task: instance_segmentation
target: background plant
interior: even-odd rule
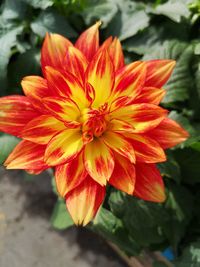
[[[44,36],[47,31],[59,33],[74,41],[80,32],[100,18],[103,22],[101,33],[102,40],[111,35],[120,37],[124,49],[127,63],[134,60],[143,59],[168,58],[177,60],[177,64],[171,79],[166,86],[167,94],[162,103],[163,106],[170,110],[170,117],[182,124],[190,132],[190,138],[184,143],[168,151],[168,161],[158,165],[165,180],[168,199],[164,204],[156,204],[139,200],[117,191],[112,188],[107,188],[108,194],[103,206],[95,219],[89,228],[116,244],[128,255],[137,255],[145,249],[152,250],[162,250],[170,245],[176,255],[175,266],[182,267],[194,266],[200,262],[200,139],[199,131],[200,127],[200,5],[198,0],[154,0],[150,1],[110,0],[93,1],[89,0],[4,0],[0,8],[0,95],[7,95],[21,92],[20,81],[26,75],[40,74],[40,49]],[[73,224],[66,210],[64,202],[59,197],[53,212],[51,222],[57,229],[65,229]],[[0,163],[2,163],[18,141],[17,138],[4,134],[0,134]]]

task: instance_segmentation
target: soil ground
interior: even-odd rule
[[[103,239],[84,228],[71,227],[70,229],[63,231],[58,231],[52,228],[50,224],[50,218],[56,198],[52,191],[50,177],[46,174],[35,176],[34,181],[26,181],[22,172],[12,171],[7,171],[0,167],[0,267],[127,267],[111,249]]]

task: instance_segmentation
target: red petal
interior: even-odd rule
[[[113,62],[115,69],[116,70],[117,70],[123,67],[124,65],[124,57],[121,44],[118,38],[115,37],[110,46],[109,47],[109,54]]]
[[[139,162],[136,166],[136,180],[135,189],[133,195],[148,201],[159,202],[164,202],[166,198],[165,194],[164,185],[162,178],[155,164],[139,164]]]
[[[133,194],[134,189],[135,185],[135,181],[136,177],[135,172],[135,168],[133,164],[127,159],[126,158],[119,155],[120,154],[115,153],[115,167],[111,177],[109,180],[109,183],[118,189],[127,193],[128,194]]]
[[[149,136],[154,139],[165,149],[173,147],[178,144],[185,141],[189,136],[188,132],[183,129],[178,123],[168,118],[166,118],[154,129],[152,129],[149,133],[148,131],[148,136]]]
[[[146,62],[147,68],[147,72],[146,76],[145,87],[155,87],[160,88],[167,82],[171,75],[176,63],[174,60],[151,60]]]
[[[166,90],[153,87],[144,87],[141,92],[136,98],[134,101],[134,103],[147,103],[152,104],[159,105],[162,100],[164,97],[166,93]]]
[[[0,100],[0,131],[1,131],[20,137],[21,135],[21,131],[26,124],[31,120],[36,117],[40,115],[33,107],[31,103],[27,97],[21,96],[16,96],[9,96],[1,97]]]
[[[8,169],[27,169],[39,171],[46,169],[49,167],[43,160],[46,147],[47,146],[41,145],[40,145],[24,140],[23,140],[16,146],[7,159],[4,164],[7,168]]]
[[[84,226],[90,222],[93,219],[97,212],[104,199],[105,193],[105,187],[101,186],[88,176],[82,183],[71,191],[66,195],[66,204],[69,212],[75,224]]]
[[[65,197],[66,194],[76,187],[86,178],[87,174],[87,173],[84,166],[82,152],[79,156],[70,162],[66,164],[62,165],[56,167],[55,177],[57,189],[61,197]]]
[[[138,161],[148,163],[153,163],[166,161],[166,157],[164,152],[160,145],[155,140],[143,135],[129,134],[124,135],[128,138],[129,143],[131,143],[135,152],[136,157],[136,161]]]
[[[85,166],[90,176],[97,182],[101,185],[106,185],[106,184],[110,177],[113,171],[114,167],[114,162],[113,155],[109,148],[105,145],[101,139],[96,138],[91,142],[86,145],[84,153],[84,158]]]
[[[82,51],[83,53],[90,62],[92,58],[98,49],[99,47],[99,31],[98,29],[101,24],[101,22],[98,22],[92,26],[82,33],[79,37],[75,44],[75,47]]]
[[[51,34],[47,33],[42,47],[41,56],[41,63],[44,75],[45,73],[45,67],[47,66],[51,66],[54,68],[62,70],[64,67],[64,62],[67,51],[69,46],[72,46],[72,44],[69,40],[62,36],[58,34]]]

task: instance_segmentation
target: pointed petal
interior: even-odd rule
[[[48,144],[45,153],[45,159],[44,159],[46,163],[52,166],[55,166],[61,164],[66,163],[72,160],[77,157],[78,153],[79,154],[83,147],[83,142],[81,133],[79,129],[68,129],[64,131],[63,131],[52,138],[50,142]]]
[[[62,73],[50,67],[45,67],[47,81],[48,85],[53,92],[54,90],[54,94],[58,96],[70,98],[78,105],[80,109],[82,109],[89,106],[89,102],[86,96],[86,94],[83,87],[77,78],[72,74],[66,71]]]
[[[124,96],[131,97],[129,98],[134,99],[141,91],[143,85],[144,85],[146,73],[146,66],[145,62],[137,61],[125,66],[122,68],[116,73],[115,84],[112,94],[111,100],[114,100],[119,97]],[[114,109],[113,107],[112,110]]]
[[[51,116],[47,115],[42,115],[30,121],[24,128],[22,132],[22,138],[38,144],[47,144],[53,136],[57,134],[61,131],[67,128],[66,127],[62,122]]]
[[[86,178],[87,174],[83,161],[83,157],[82,152],[79,156],[70,162],[66,164],[60,165],[56,167],[55,176],[57,190],[60,196],[64,198],[66,194],[76,187]]]
[[[114,68],[109,55],[107,51],[105,50],[104,50],[100,52],[96,54],[96,55],[90,63],[87,69],[86,74],[86,78],[89,83],[94,87],[95,93],[95,98],[93,103],[93,107],[98,107],[104,104],[110,95],[114,82]]]
[[[121,44],[118,38],[115,37],[110,46],[109,47],[109,54],[111,58],[111,59],[113,62],[115,69],[115,71],[123,67],[124,65],[124,57]]]
[[[85,56],[88,60],[89,61],[91,61],[92,58],[97,51],[99,47],[99,27],[101,24],[100,20],[99,22],[98,22],[89,28],[81,34],[75,44],[75,47],[79,49]]]
[[[134,195],[138,197],[148,201],[159,202],[164,202],[166,198],[165,193],[164,184],[161,176],[155,164],[139,164],[139,162],[136,166],[136,179],[135,190],[133,194]]]
[[[133,126],[135,134],[136,133],[143,133],[150,130],[154,128],[167,116],[168,112],[168,111],[156,105],[146,103],[144,104],[135,104],[123,107],[120,108],[115,110],[110,113],[110,116],[113,120],[114,118],[116,119],[123,120],[129,123]]]
[[[81,126],[80,125],[79,121],[78,123],[77,121],[80,116],[80,111],[76,104],[69,98],[53,97],[55,98],[49,97],[43,99],[44,106],[48,109],[49,113],[56,117],[58,120],[63,121],[64,124],[68,126],[75,127]]]
[[[144,135],[129,134],[125,134],[125,135],[128,139],[129,143],[131,143],[135,152],[136,157],[136,161],[138,161],[148,163],[153,163],[166,161],[166,157],[164,152],[159,143],[152,139]]]
[[[76,48],[72,46],[70,46],[67,52],[65,61],[66,67],[67,72],[68,70],[82,82],[82,84],[84,84],[85,76],[85,72],[88,65],[88,62],[86,58],[82,52]]]
[[[132,195],[134,190],[135,184],[136,175],[135,174],[135,168],[133,164],[127,159],[126,158],[119,155],[120,154],[115,153],[115,167],[111,177],[108,182],[116,188],[122,191]]]
[[[130,132],[131,134],[131,132],[133,133],[134,132],[134,128],[133,128],[132,124],[129,123],[125,121],[116,119],[112,119],[112,121],[111,119],[108,126],[109,131],[120,132],[118,133],[123,132],[127,132],[125,133]]]
[[[40,115],[33,107],[31,103],[27,97],[21,96],[17,96],[12,95],[14,96],[9,96],[1,97],[0,100],[0,131],[20,137],[21,135],[21,131],[26,124],[31,120],[39,115]]]
[[[16,146],[7,159],[4,164],[5,165],[7,169],[25,169],[40,170],[40,171],[48,168],[49,167],[43,160],[45,150],[46,146],[42,145],[40,145],[24,140],[23,140]]]
[[[133,163],[135,163],[135,154],[134,150],[132,146],[121,134],[110,131],[106,131],[102,136],[102,139],[105,143],[108,146],[113,150],[123,156],[127,158]]]
[[[166,93],[166,90],[153,87],[144,87],[141,92],[134,101],[134,103],[147,103],[152,104],[159,105],[162,100],[164,97]]]
[[[21,83],[24,93],[29,99],[35,108],[37,108],[40,112],[44,113],[44,108],[42,102],[42,98],[53,95],[53,92],[49,89],[47,85],[47,81],[43,78],[39,76],[27,76],[25,77],[24,77]]]
[[[154,139],[165,149],[173,147],[178,144],[185,141],[189,136],[188,132],[183,129],[178,123],[168,118],[165,118],[157,127],[149,132],[148,131],[148,136],[149,136]]]
[[[43,71],[44,75],[45,74],[45,70],[44,72],[46,66],[51,66],[57,69],[61,69],[61,71],[64,67],[64,61],[68,47],[71,46],[72,46],[72,44],[69,40],[62,36],[58,34],[51,34],[47,33],[42,47],[41,56],[41,63]]]
[[[76,225],[81,225],[85,226],[86,225],[93,219],[97,212],[104,199],[105,193],[105,187],[101,186],[88,176],[87,177],[81,184],[71,191],[66,195],[66,204],[69,212],[73,220]]]
[[[146,62],[147,68],[147,72],[146,76],[145,87],[155,87],[160,88],[167,82],[171,75],[176,63],[174,60],[151,60]]]
[[[106,185],[106,184],[110,177],[113,171],[114,167],[114,162],[113,155],[109,148],[105,145],[101,139],[97,138],[94,139],[94,140],[86,145],[84,152],[84,160],[85,166],[90,176],[97,182],[101,185]]]
[[[98,50],[99,51],[101,51],[107,49],[108,50],[110,46],[111,45],[113,40],[112,36],[111,36],[107,38],[102,44]]]

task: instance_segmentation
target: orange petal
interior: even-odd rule
[[[111,59],[113,62],[115,69],[116,70],[117,70],[123,67],[124,65],[124,57],[121,44],[118,38],[115,37],[110,46],[109,47],[109,54],[111,58]]]
[[[167,115],[168,111],[156,105],[146,103],[144,104],[133,104],[128,106],[122,107],[111,112],[109,116],[113,119],[116,119],[123,120],[129,123],[133,126],[135,134],[136,133],[143,133],[150,130],[151,129],[156,127]]]
[[[53,117],[48,115],[42,115],[30,121],[24,128],[22,132],[22,138],[38,144],[47,144],[54,135],[67,128],[64,124]]]
[[[166,157],[164,152],[159,143],[155,141],[155,140],[143,135],[129,134],[124,135],[128,138],[128,140],[132,145],[134,149],[136,157],[136,161],[138,161],[148,163],[153,163],[166,161]]]
[[[149,136],[154,139],[165,149],[173,147],[178,144],[185,141],[189,136],[188,132],[183,129],[178,123],[168,118],[166,118],[154,129],[152,129],[149,133],[148,131],[148,136]]]
[[[155,87],[160,88],[167,82],[171,75],[176,63],[174,60],[151,60],[146,62],[147,68],[147,72],[146,76],[145,87]]]
[[[30,169],[40,171],[48,168],[49,167],[43,160],[45,150],[46,146],[37,144],[24,140],[23,140],[16,146],[7,159],[4,164],[7,168],[8,169]]]
[[[54,136],[48,144],[45,153],[45,162],[51,166],[55,166],[61,164],[66,163],[72,160],[77,157],[78,153],[79,154],[83,147],[83,142],[81,133],[79,129],[68,129]]]
[[[51,66],[57,69],[61,69],[61,71],[64,67],[64,62],[67,51],[69,46],[72,46],[72,44],[69,40],[62,36],[58,34],[51,34],[47,33],[42,47],[41,56],[41,63],[43,71],[44,75],[45,74],[45,70],[44,72],[46,66]]]
[[[145,81],[146,71],[146,66],[145,62],[137,61],[125,66],[122,68],[116,73],[115,84],[114,88],[112,93],[111,100],[114,100],[119,97],[123,96],[127,96],[133,99],[139,94]],[[112,107],[113,111],[114,107]]]
[[[93,180],[91,177],[87,176],[87,178],[78,186],[71,191],[66,195],[66,204],[69,212],[73,220],[76,225],[81,225],[85,226],[87,224],[93,219],[97,212],[104,199],[105,193],[105,187],[103,187]]]
[[[144,164],[138,163],[136,166],[136,180],[135,189],[133,195],[148,201],[159,202],[164,202],[166,198],[165,194],[164,185],[162,178],[155,164]]]
[[[152,104],[159,105],[162,100],[164,97],[166,93],[166,90],[153,87],[144,87],[141,92],[136,98],[134,101],[134,103],[147,103]]]
[[[45,167],[38,169],[25,169],[26,172],[32,175],[37,175],[41,173],[45,170],[47,169],[47,167],[43,168]]]
[[[94,140],[86,145],[84,152],[84,158],[85,166],[90,176],[97,182],[101,185],[106,185],[106,184],[110,177],[113,171],[114,167],[114,162],[113,155],[109,148],[105,145],[101,139],[97,138],[94,139]]]
[[[67,52],[66,57],[65,63],[66,65],[66,70],[70,72],[75,76],[84,84],[85,76],[85,72],[88,65],[88,62],[86,58],[82,52],[76,48],[72,46],[70,46]]]
[[[81,34],[75,44],[75,47],[79,49],[85,56],[90,62],[92,58],[98,49],[99,47],[99,27],[101,24],[100,20],[99,22],[98,22],[89,28]]]
[[[108,126],[110,131],[119,132],[119,133],[122,132],[134,132],[134,130],[133,126],[129,123],[125,121],[116,119],[112,119],[112,121],[111,119]]]
[[[65,125],[73,127],[77,127],[81,124],[78,122],[77,121],[80,116],[80,111],[76,104],[69,98],[53,97],[55,98],[49,97],[43,99],[44,106],[48,109],[49,112],[59,120],[62,121]]]
[[[107,38],[102,44],[98,50],[99,51],[101,51],[107,49],[108,50],[110,46],[111,45],[113,40],[112,36],[111,36]]]
[[[133,163],[135,163],[135,154],[134,150],[132,146],[121,134],[110,131],[106,131],[102,136],[102,139],[106,144],[108,146],[113,150],[118,153],[127,158]]]
[[[132,195],[134,190],[135,184],[136,175],[135,174],[135,168],[133,164],[127,159],[126,158],[119,155],[120,154],[115,153],[115,167],[111,177],[109,180],[109,183],[118,189],[122,191]]]
[[[0,100],[0,131],[20,137],[21,135],[21,131],[26,124],[31,120],[39,115],[40,115],[33,107],[31,103],[27,97],[14,95],[13,96],[9,96],[1,97]]]
[[[110,95],[114,82],[114,68],[109,55],[107,51],[103,50],[104,51],[98,52],[89,65],[86,72],[86,78],[88,82],[92,85],[95,91],[95,98],[93,103],[93,107],[99,107],[104,104]]]
[[[23,87],[24,94],[29,98],[31,102],[34,106],[36,108],[41,112],[44,113],[44,108],[42,102],[42,98],[45,97],[53,95],[53,93],[47,85],[47,81],[43,78],[39,76],[28,76],[24,77],[21,83],[22,89]]]
[[[82,153],[70,162],[66,164],[57,166],[56,169],[55,173],[55,177],[57,189],[58,192],[61,197],[65,197],[66,194],[76,187],[86,178],[87,174],[87,173],[84,166]]]
[[[71,98],[79,107],[81,109],[86,107],[89,106],[89,102],[86,96],[85,90],[77,78],[72,74],[66,71],[62,73],[50,67],[45,67],[47,81],[48,85],[52,91],[54,91],[55,95],[63,97]]]

